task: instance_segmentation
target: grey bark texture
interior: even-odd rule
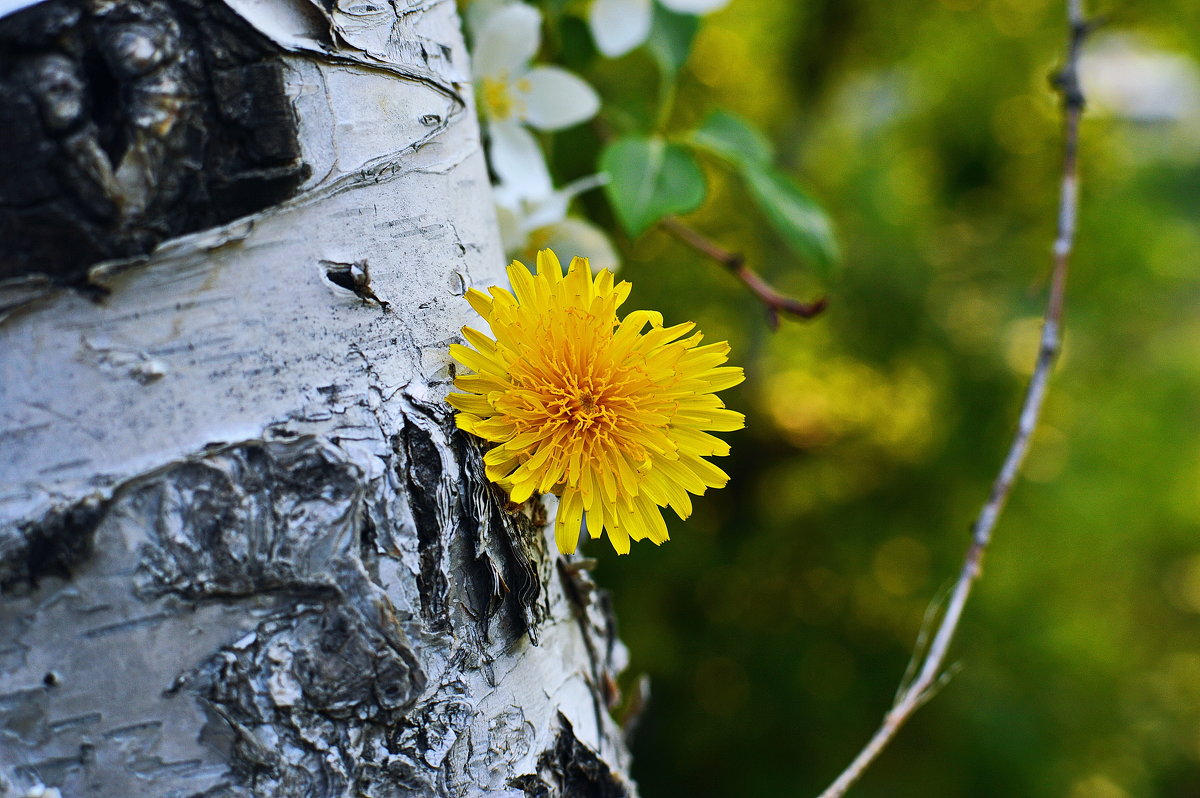
[[[633,796],[622,733],[607,711],[625,655],[603,596],[577,568],[553,556],[541,503],[514,509],[483,477],[478,446],[456,431],[444,398],[454,374],[446,350],[470,315],[463,291],[503,282],[502,262],[455,6],[446,0],[0,0],[0,795],[125,796]]]

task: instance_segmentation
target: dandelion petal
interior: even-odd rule
[[[629,292],[628,282],[617,284],[606,269],[593,276],[585,257],[574,256],[564,277],[557,255],[545,249],[537,254],[537,274],[516,260],[508,270],[513,293],[493,287],[490,300],[478,291],[468,297],[473,307],[485,313],[494,338],[466,326],[462,331],[469,346],[452,344],[451,355],[476,374],[459,375],[448,401],[458,410],[457,426],[496,445],[484,455],[485,472],[518,504],[547,491],[560,497],[555,524],[556,545],[563,554],[575,551],[584,523],[591,537],[606,536],[618,554],[628,553],[632,541],[665,542],[670,535],[661,511],[668,506],[683,519],[692,513],[691,495],[726,485],[728,475],[704,458],[728,454],[729,446],[709,432],[741,428],[744,417],[726,408],[714,392],[742,381],[741,369],[723,366],[729,347],[724,342],[700,347],[691,322],[664,328],[660,314],[636,310],[622,323],[614,310]]]

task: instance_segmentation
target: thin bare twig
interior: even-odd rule
[[[766,307],[768,314],[768,323],[773,330],[779,327],[779,314],[783,313],[802,319],[810,319],[821,313],[827,305],[827,299],[823,297],[810,303],[805,303],[777,292],[759,275],[747,266],[743,255],[725,249],[721,246],[676,218],[668,217],[659,223],[668,232],[684,243],[723,266],[742,282]]]
[[[1026,392],[1014,437],[987,499],[972,526],[971,542],[937,630],[913,679],[902,684],[895,701],[876,733],[851,763],[819,798],[840,798],[878,756],[912,714],[934,695],[943,678],[945,659],[973,585],[981,574],[982,560],[992,538],[992,534],[1026,456],[1042,409],[1050,375],[1061,346],[1061,325],[1068,266],[1074,243],[1078,200],[1078,139],[1084,99],[1078,77],[1078,65],[1081,48],[1090,26],[1084,15],[1083,0],[1066,0],[1069,31],[1066,62],[1053,83],[1061,96],[1064,115],[1064,156],[1051,281],[1036,364]]]

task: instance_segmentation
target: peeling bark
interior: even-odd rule
[[[470,97],[469,74],[452,4],[177,0],[10,0],[0,6],[0,125],[7,145],[0,177],[0,630],[0,796],[56,786],[64,795],[305,796],[633,795],[621,733],[606,711],[624,656],[608,612],[584,574],[554,565],[540,504],[512,511],[483,476],[478,445],[458,433],[443,398],[453,374],[445,351],[468,316],[464,289],[503,282],[502,261]]]

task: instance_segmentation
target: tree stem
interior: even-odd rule
[[[745,263],[744,256],[726,249],[676,218],[669,217],[660,222],[660,226],[679,240],[723,266],[745,285],[764,305],[768,313],[768,323],[772,330],[779,327],[779,314],[783,313],[799,319],[810,319],[820,314],[828,304],[827,298],[823,297],[808,303],[781,294]]]
[[[914,679],[902,684],[895,701],[874,736],[819,798],[840,798],[856,782],[918,708],[931,698],[945,678],[944,663],[972,588],[982,573],[982,562],[997,523],[1021,469],[1044,404],[1049,379],[1061,346],[1061,327],[1069,260],[1074,246],[1078,201],[1078,141],[1084,98],[1078,78],[1078,60],[1090,26],[1084,16],[1082,0],[1066,0],[1069,29],[1066,63],[1053,82],[1061,97],[1064,116],[1064,151],[1056,238],[1053,251],[1053,270],[1036,364],[1025,394],[1016,431],[992,488],[971,529],[971,542],[932,641],[922,657],[918,651],[920,666]]]

